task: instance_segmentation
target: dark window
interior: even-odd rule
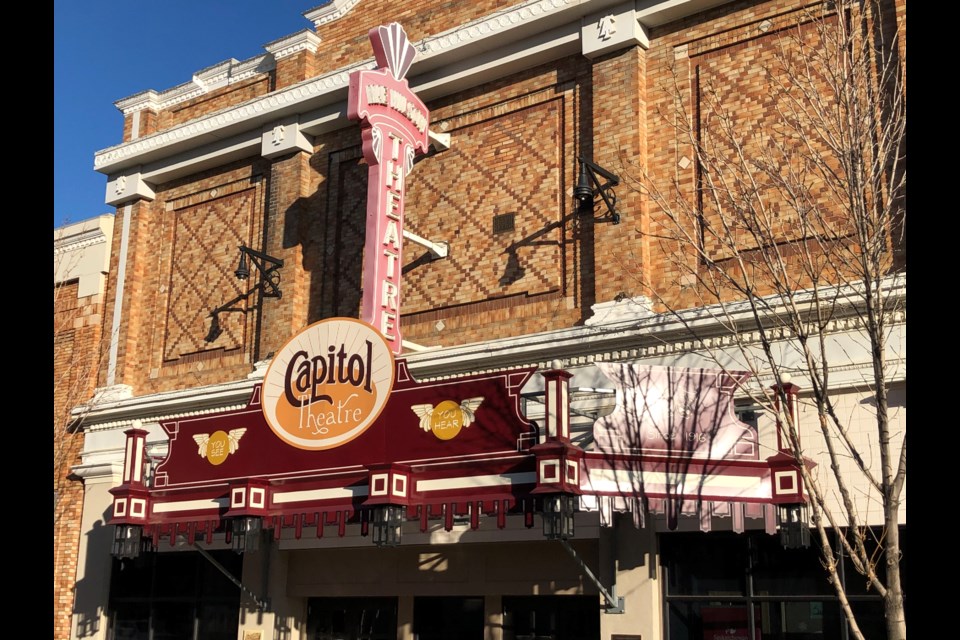
[[[311,598],[308,603],[307,640],[394,640],[397,636],[397,602],[395,598],[363,597],[365,598]]]
[[[415,597],[414,602],[414,635],[417,640],[447,640],[453,638],[460,640],[484,640],[484,601],[482,597]]]
[[[780,543],[779,536],[765,536],[753,536],[751,544],[753,558],[752,569],[753,589],[755,595],[835,595],[835,590],[827,579],[827,572],[822,568],[819,548],[812,545],[807,548],[785,550]]]
[[[502,600],[503,612],[503,640],[600,640],[600,599],[596,596],[530,596],[512,597],[504,596]]]
[[[137,559],[113,560],[110,596],[110,624],[108,638],[112,640],[235,640],[238,633],[240,590],[205,558],[196,552],[158,552],[140,555]],[[210,554],[239,580],[242,569],[242,557],[230,551],[215,551]]]
[[[744,539],[714,534],[686,537],[683,544],[675,544],[674,536],[666,536],[662,546],[663,562],[671,568],[668,574],[667,593],[671,595],[728,595],[741,596],[746,594],[746,568],[748,550]]]
[[[667,613],[667,639],[676,640],[827,640],[848,638],[848,627],[833,588],[828,581],[818,548],[783,549],[778,538],[760,533],[741,534],[713,532],[707,533],[665,533],[659,537]],[[885,637],[882,600],[876,595],[862,595],[866,591],[851,584],[848,569],[840,575],[847,585],[852,607],[865,637]]]

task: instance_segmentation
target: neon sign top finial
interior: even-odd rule
[[[403,79],[413,62],[417,54],[416,48],[410,43],[403,27],[395,22],[388,25],[381,25],[370,30],[368,34],[374,51],[378,68],[386,67],[394,78],[399,81]]]

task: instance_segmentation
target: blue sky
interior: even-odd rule
[[[302,14],[327,0],[170,0],[148,4],[113,0],[54,0],[54,227],[115,211],[104,203],[106,176],[93,170],[94,152],[121,143],[123,119],[113,102],[148,89],[163,91],[190,80],[194,72],[230,58],[242,60],[264,53],[263,45],[313,25]]]

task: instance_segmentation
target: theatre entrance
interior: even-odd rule
[[[503,640],[600,640],[599,605],[597,596],[502,596],[502,606],[488,622],[501,627]],[[351,597],[347,598],[310,598],[308,610],[308,640],[393,640],[397,639],[398,613],[398,599],[389,597]],[[477,596],[414,596],[413,601],[413,640],[483,640],[485,623],[484,598]]]

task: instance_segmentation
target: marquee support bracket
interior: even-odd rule
[[[446,258],[449,254],[449,243],[445,241],[435,242],[428,240],[404,228],[402,234],[403,238],[407,239],[426,248],[434,259]]]
[[[265,599],[261,599],[248,588],[210,554],[195,542],[193,545],[200,553],[205,558],[231,582],[252,599],[256,605],[259,611],[264,612],[269,606],[269,602]]]
[[[597,587],[605,601],[604,613],[609,614],[621,614],[625,613],[625,607],[624,598],[616,595],[616,584],[608,591],[568,542],[562,538],[558,538],[562,545],[578,564],[586,575]]]

